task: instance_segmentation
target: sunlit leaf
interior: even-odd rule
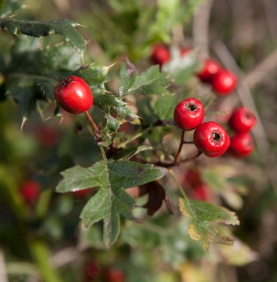
[[[233,245],[234,241],[233,239],[223,234],[220,230],[215,224],[235,225],[239,225],[239,221],[237,217],[234,212],[232,212],[225,208],[213,205],[209,203],[200,201],[196,201],[192,200],[190,202],[187,198],[183,198],[179,200],[180,211],[181,211],[183,215],[187,216],[191,219],[191,223],[188,230],[188,233],[191,239],[198,241],[202,241],[202,246],[204,250],[208,251],[210,243],[218,243],[226,245]]]

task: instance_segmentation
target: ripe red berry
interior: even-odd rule
[[[215,122],[204,122],[195,129],[193,138],[195,146],[199,149],[198,150],[202,152],[209,157],[211,157],[218,156],[222,154],[226,151],[226,147],[228,143],[228,135],[225,130],[222,126]]]
[[[39,125],[35,130],[35,135],[37,140],[43,147],[47,147],[49,148],[53,146],[57,143],[59,138],[59,134],[58,130],[54,127],[53,127],[46,125]]]
[[[249,156],[254,150],[254,142],[252,136],[248,133],[237,133],[233,138],[232,136],[231,141],[229,149],[230,154],[234,156],[234,157],[241,158]]]
[[[238,132],[247,132],[253,128],[255,126],[256,122],[256,118],[254,114],[248,109],[244,107],[239,107],[233,112],[228,122],[230,127],[235,131]]]
[[[169,49],[165,45],[161,44],[158,44],[154,46],[152,51],[151,58],[152,63],[156,65],[156,64],[160,65],[160,67],[164,64],[170,60],[170,58],[171,58]]]
[[[94,98],[91,90],[88,84],[84,80],[79,77],[75,76],[70,76],[59,83],[56,87],[54,93],[55,98],[58,104],[65,110],[71,113],[78,114],[86,111],[90,109],[93,104]]]
[[[20,186],[20,192],[24,200],[27,204],[34,204],[39,197],[40,190],[41,186],[37,181],[33,180],[25,180]]]
[[[101,268],[99,264],[95,262],[91,262],[87,263],[87,264],[85,268],[86,277],[91,280],[97,279],[100,275],[101,271]]]
[[[191,49],[186,47],[182,47],[180,50],[180,53],[181,57],[182,57],[188,54],[191,50]]]
[[[192,191],[192,197],[197,200],[202,201],[208,201],[211,197],[211,193],[208,188],[205,184],[201,184],[199,185],[194,187]]]
[[[174,110],[174,120],[178,127],[184,130],[188,131],[192,130],[198,126],[203,122],[204,116],[204,107],[202,103],[198,100],[194,98],[187,98],[177,104]]]
[[[223,96],[228,94],[234,90],[237,84],[237,79],[235,75],[233,73],[226,69],[221,69],[215,74],[212,80],[212,85],[213,89],[218,95],[222,95]]]
[[[119,269],[108,269],[106,273],[105,274],[105,278],[106,280],[104,281],[111,282],[124,282],[125,280],[125,275],[123,271]]]
[[[220,64],[214,60],[209,58],[205,60],[202,68],[197,74],[197,75],[201,81],[207,83],[211,83],[213,79],[214,76],[218,73],[221,68]]]
[[[186,184],[188,184],[192,187],[194,187],[198,186],[202,184],[202,181],[200,171],[196,168],[189,168],[186,173],[185,178]]]
[[[218,157],[224,154],[228,149],[230,145],[231,139],[227,133],[226,138],[226,144],[222,150],[216,153],[207,153],[205,154],[209,157]]]

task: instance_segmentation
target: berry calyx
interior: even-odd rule
[[[244,107],[239,107],[233,112],[228,122],[231,129],[238,133],[248,132],[250,130],[255,126],[256,122],[256,118],[254,114],[248,109]]]
[[[198,100],[194,98],[187,98],[177,104],[174,110],[174,118],[176,125],[180,128],[184,130],[189,131],[194,129],[202,123],[204,118],[204,107],[202,103]]]
[[[171,57],[169,49],[163,44],[158,44],[154,46],[151,55],[151,59],[152,63],[156,65],[157,63],[160,67],[164,64],[169,61]]]
[[[237,84],[237,78],[233,73],[226,69],[221,69],[213,76],[212,83],[212,87],[215,92],[219,95],[222,96],[227,95],[234,90]]]
[[[254,142],[252,136],[248,133],[239,133],[237,134],[231,138],[231,141],[229,149],[230,154],[235,157],[239,158],[243,158],[249,156],[254,150]]]
[[[26,203],[32,205],[36,202],[39,197],[41,185],[37,181],[33,180],[25,180],[20,186],[20,192],[22,197]]]
[[[202,82],[207,83],[211,83],[213,79],[214,76],[220,71],[221,67],[219,63],[212,59],[209,58],[205,60],[202,68],[197,74],[197,75]]]
[[[75,114],[79,114],[85,112],[89,110],[93,104],[94,98],[91,90],[88,84],[81,78],[77,76],[71,76],[59,82],[54,91],[54,96],[57,102],[62,108],[68,112]]]
[[[195,145],[199,151],[203,152],[206,156],[210,157],[219,156],[224,153],[227,149],[226,147],[228,144],[228,135],[224,128],[222,126],[215,122],[205,122],[198,126],[194,132],[193,140]]]
[[[206,153],[206,156],[211,157],[218,157],[224,154],[228,149],[230,145],[231,139],[227,133],[226,138],[226,144],[222,150],[216,153]]]

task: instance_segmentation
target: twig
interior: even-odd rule
[[[209,55],[209,27],[210,13],[213,2],[213,0],[208,0],[201,4],[199,5],[194,15],[192,28],[193,38],[193,48],[196,49],[199,54],[199,59],[204,59],[208,57]]]
[[[99,130],[98,126],[96,124],[93,120],[89,112],[87,111],[86,110],[85,114],[93,129],[93,133],[96,140],[98,142],[102,139],[102,135]]]
[[[256,66],[254,70],[249,73],[245,78],[245,82],[248,84],[249,88],[252,88],[257,84],[261,83],[264,79],[272,74],[276,74],[273,70],[277,68],[277,49],[276,49],[261,62]]]
[[[3,282],[8,282],[7,274],[6,269],[5,261],[4,257],[4,253],[2,249],[0,249],[0,281]]]
[[[179,146],[178,150],[175,157],[174,163],[175,165],[179,164],[181,151],[184,143],[185,132],[183,129],[182,133]]]

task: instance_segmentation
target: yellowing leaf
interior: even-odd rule
[[[210,243],[217,243],[227,245],[233,245],[234,241],[233,239],[229,237],[222,234],[220,228],[215,225],[217,223],[229,225],[238,225],[239,221],[235,213],[230,211],[223,207],[216,206],[206,202],[198,201],[190,201],[186,198],[184,198],[179,200],[180,211],[186,216],[191,217],[191,223],[188,229],[188,233],[191,239],[197,241],[202,241],[202,246],[205,251],[208,251]]]

